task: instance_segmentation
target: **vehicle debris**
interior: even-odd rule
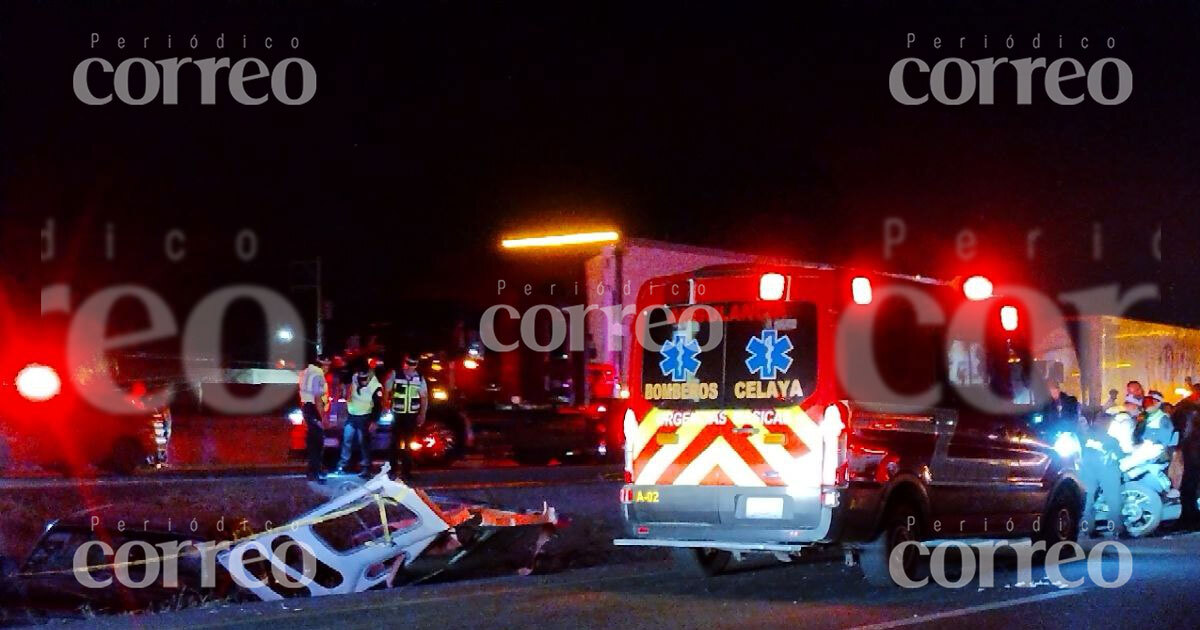
[[[549,505],[534,511],[503,510],[480,502],[430,496],[422,490],[388,479],[386,464],[382,472],[283,524],[255,532],[232,521],[202,522],[198,530],[142,505],[128,504],[99,506],[49,522],[29,554],[23,559],[0,557],[0,622],[112,612],[172,609],[242,596],[266,600],[358,592],[370,589],[409,585],[430,579],[499,572],[529,574],[544,545],[565,522]]]
[[[422,490],[388,478],[388,465],[365,483],[280,526],[243,539],[217,554],[217,560],[229,573],[234,581],[263,600],[277,600],[289,597],[354,593],[399,584],[418,560],[431,560],[419,574],[426,576],[463,563],[469,557],[487,547],[504,548],[516,538],[531,534],[536,537],[530,565],[559,521],[555,509],[544,504],[540,511],[530,512],[504,510],[481,504],[447,499],[434,500]],[[527,575],[531,566],[520,571]]]

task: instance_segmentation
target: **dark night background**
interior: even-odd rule
[[[976,268],[1056,292],[1107,283],[1160,282],[1165,301],[1137,310],[1143,316],[1200,326],[1200,298],[1194,294],[1196,169],[1200,162],[1196,47],[1200,9],[1180,2],[1131,2],[1107,6],[977,3],[708,3],[239,2],[7,2],[0,7],[0,266],[22,295],[60,277],[85,290],[119,282],[141,282],[169,296],[180,321],[200,296],[236,280],[289,288],[291,260],[322,255],[336,333],[385,318],[420,331],[493,299],[497,277],[519,285],[529,265],[499,253],[496,242],[504,234],[578,225],[612,225],[629,235],[831,262],[881,265],[883,218],[897,216],[908,224],[908,240],[887,267],[945,277]],[[311,61],[318,73],[317,96],[303,107],[235,105],[219,80],[216,106],[200,106],[196,76],[181,78],[180,104],[84,106],[71,92],[71,72],[84,58],[255,56],[271,65],[292,53]],[[997,80],[997,104],[900,106],[888,94],[888,71],[900,58],[1075,57],[1087,65],[1112,54],[1133,68],[1134,94],[1121,106],[1051,104],[1035,80],[1034,105],[1017,106],[1012,78]],[[44,265],[38,260],[39,231],[50,216],[58,221],[58,260]],[[242,227],[257,231],[261,252],[251,264],[234,257],[233,238]],[[955,261],[954,236],[963,227],[977,232],[980,256],[969,264]],[[187,260],[171,264],[163,254],[163,235],[176,226],[187,233]],[[1103,224],[1103,261],[1091,260],[1092,222]],[[1036,261],[1025,260],[1025,233],[1043,228]],[[115,225],[117,260],[105,261],[103,225]],[[1151,235],[1162,224],[1162,263],[1151,255]],[[294,35],[303,43],[294,53],[281,43]],[[266,51],[260,41],[270,34],[280,46]],[[202,43],[194,52],[184,44],[194,33]],[[1093,48],[1079,50],[1079,37],[1090,36]],[[224,52],[213,45],[221,32],[228,40]],[[919,42],[905,50],[909,31]],[[1040,32],[1042,50],[1029,47]],[[103,39],[90,51],[93,31]]]

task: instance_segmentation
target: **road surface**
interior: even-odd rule
[[[1190,628],[1196,627],[1195,585],[1200,584],[1200,534],[1183,534],[1132,542],[1132,575],[1124,587],[1104,589],[1088,580],[1079,588],[1063,588],[1050,584],[1041,570],[1035,570],[1031,585],[1019,585],[1014,562],[1000,561],[993,589],[975,586],[954,590],[933,586],[912,590],[868,588],[855,570],[835,563],[801,564],[744,570],[706,580],[678,576],[662,561],[625,563],[530,577],[508,577],[409,587],[347,596],[221,605],[148,616],[95,618],[75,625],[99,628],[250,628],[270,626],[297,630],[336,627],[340,629],[400,627],[407,628],[620,628],[624,629],[703,628],[854,628],[862,630],[915,627],[986,628]],[[1064,566],[1064,577],[1071,579],[1088,575],[1084,562]],[[1103,564],[1105,579],[1117,578],[1116,557],[1108,557]]]

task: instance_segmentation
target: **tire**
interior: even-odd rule
[[[890,506],[883,522],[883,527],[877,538],[859,550],[859,561],[861,570],[867,582],[873,586],[892,588],[898,586],[891,577],[890,564],[892,550],[903,542],[922,539],[923,525],[919,512],[915,506],[906,502]],[[919,555],[916,547],[908,547],[902,555],[901,563],[906,575],[913,579],[919,579],[916,575],[919,565]],[[910,527],[909,522],[915,523]]]
[[[1082,509],[1078,496],[1069,490],[1063,489],[1056,492],[1051,499],[1043,516],[1040,530],[1033,535],[1034,541],[1044,541],[1048,549],[1055,544],[1061,542],[1077,542]]]
[[[145,455],[141,446],[134,438],[124,437],[119,439],[114,443],[107,460],[102,467],[113,473],[123,476],[131,475],[145,459]]]
[[[675,547],[671,549],[671,553],[674,570],[681,575],[699,578],[706,578],[716,576],[725,570],[732,558],[732,554],[727,551],[709,548],[683,548]]]
[[[1125,501],[1121,513],[1128,534],[1136,539],[1147,536],[1154,532],[1162,522],[1163,502],[1158,491],[1139,481],[1136,481],[1125,485],[1124,496]],[[1129,515],[1132,510],[1135,514]],[[1110,515],[1112,511],[1110,506]]]

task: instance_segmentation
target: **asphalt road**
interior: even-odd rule
[[[993,588],[980,588],[977,583],[958,590],[932,586],[911,590],[867,587],[855,570],[836,563],[808,563],[743,570],[705,580],[677,576],[666,562],[626,563],[531,577],[509,577],[417,586],[338,597],[214,606],[149,616],[122,616],[88,620],[88,628],[251,628],[271,626],[300,630],[311,628],[475,628],[721,628],[851,628],[877,630],[902,627],[1039,628],[1123,628],[1151,625],[1155,628],[1195,628],[1198,624],[1194,608],[1196,584],[1200,584],[1200,535],[1184,534],[1131,542],[1132,574],[1125,586],[1108,589],[1087,580],[1078,588],[1051,585],[1042,570],[1035,569],[1030,583],[1020,584],[1014,561],[999,559]],[[1067,580],[1088,576],[1085,562],[1067,564],[1062,571]],[[1106,579],[1115,579],[1119,570],[1116,556],[1107,556],[1101,565]]]

